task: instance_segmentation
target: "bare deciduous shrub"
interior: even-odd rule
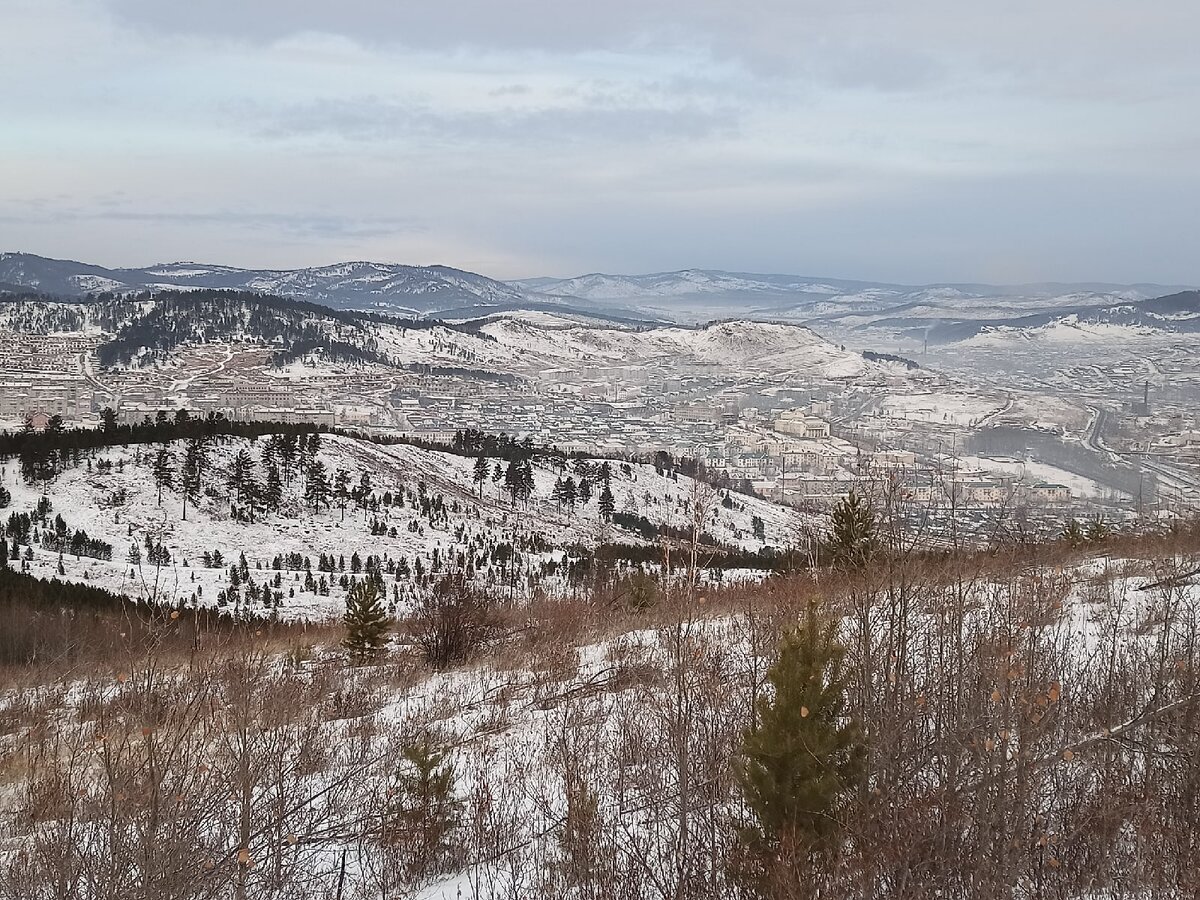
[[[433,589],[420,597],[408,624],[410,636],[428,665],[435,669],[442,669],[466,662],[482,648],[494,634],[496,627],[496,614],[494,601],[472,584],[459,572],[443,577]]]
[[[0,900],[95,900],[131,896],[177,900],[377,900],[443,891],[484,900],[533,896],[567,900],[722,900],[756,893],[733,878],[748,810],[732,768],[784,631],[814,599],[839,628],[847,710],[866,735],[865,779],[838,806],[839,825],[817,864],[805,849],[781,844],[774,864],[801,878],[760,881],[772,898],[917,900],[932,896],[1038,898],[1195,896],[1200,885],[1200,597],[1190,579],[1196,547],[1173,535],[1131,546],[1147,558],[1110,566],[1060,547],[979,554],[880,550],[861,572],[804,574],[716,594],[675,586],[652,610],[622,615],[581,600],[482,617],[486,636],[503,629],[509,638],[477,644],[472,668],[430,674],[411,656],[376,666],[347,667],[332,628],[300,659],[287,658],[298,634],[203,633],[194,652],[146,639],[73,674],[63,689],[43,669],[9,670],[18,681],[0,696]]]

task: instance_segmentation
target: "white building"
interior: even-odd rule
[[[794,409],[781,412],[774,424],[775,430],[780,433],[811,440],[822,440],[830,437],[830,424],[823,419],[807,414],[804,410]]]

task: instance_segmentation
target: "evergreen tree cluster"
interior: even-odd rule
[[[113,559],[113,545],[98,538],[89,537],[85,530],[77,529],[73,532],[69,532],[63,519],[59,515],[54,531],[47,530],[42,533],[41,544],[43,549],[52,552],[73,554],[76,558],[85,557],[107,561]]]
[[[203,441],[220,436],[255,438],[266,435],[298,436],[329,430],[315,425],[231,421],[218,413],[200,417],[179,409],[171,415],[161,409],[153,420],[147,417],[140,423],[118,426],[114,412],[107,408],[102,413],[103,426],[96,428],[63,429],[61,417],[53,417],[48,427],[40,433],[29,428],[16,432],[0,432],[0,458],[18,457],[24,479],[31,484],[54,480],[64,469],[80,466],[86,452],[105,447],[198,439]]]
[[[473,429],[457,430],[450,445],[452,451],[460,455],[471,456],[480,456],[506,461],[515,461],[522,462],[546,455],[551,451],[535,447],[530,436],[520,441],[504,433],[493,434]]]
[[[7,328],[23,334],[40,335],[69,332],[81,332],[91,328],[114,334],[136,311],[136,306],[111,296],[62,299],[34,292],[0,292],[0,299]]]
[[[186,343],[252,342],[281,348],[273,355],[275,364],[284,364],[318,349],[324,357],[350,362],[389,363],[378,351],[378,341],[360,316],[316,304],[248,292],[205,290],[191,292],[164,291],[151,295],[153,303],[119,327],[114,338],[97,347],[97,359],[102,367],[143,364],[166,357],[172,351]]]

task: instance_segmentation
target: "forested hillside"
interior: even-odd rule
[[[344,362],[386,363],[369,331],[357,316],[312,304],[258,294],[235,292],[197,291],[157,293],[146,309],[122,324],[112,339],[99,346],[97,354],[101,366],[126,365],[166,354],[186,343],[242,342],[261,343],[275,348],[274,360],[280,365],[319,348],[327,358]]]

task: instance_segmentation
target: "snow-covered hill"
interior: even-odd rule
[[[262,585],[275,579],[274,557],[295,554],[308,559],[316,578],[321,554],[342,558],[375,556],[393,567],[387,574],[389,594],[403,602],[416,587],[419,572],[433,574],[469,565],[481,580],[524,596],[538,583],[553,592],[573,554],[602,543],[646,544],[646,534],[605,520],[600,508],[602,460],[586,462],[592,488],[589,499],[568,506],[551,498],[558,478],[584,478],[571,462],[563,473],[548,462],[533,462],[534,489],[528,502],[513,503],[492,474],[499,460],[489,460],[489,476],[481,488],[473,481],[474,459],[405,445],[385,446],[343,436],[324,435],[318,455],[332,483],[341,469],[356,488],[366,475],[370,486],[366,502],[346,501],[344,515],[336,496],[317,512],[305,498],[306,478],[295,472],[285,486],[279,511],[237,516],[240,505],[230,479],[239,451],[249,453],[252,478],[263,483],[267,439],[218,438],[209,446],[198,507],[189,501],[185,520],[182,494],[168,486],[160,504],[152,465],[162,444],[103,448],[81,466],[68,469],[46,487],[49,528],[60,514],[69,534],[79,530],[114,547],[111,561],[63,554],[61,578],[94,584],[133,596],[155,596],[164,601],[213,605],[229,586],[227,568],[205,568],[202,556],[219,551],[227,567],[245,553],[253,579]],[[683,475],[673,477],[650,466],[609,461],[609,482],[618,522],[624,513],[661,527],[690,529],[696,501],[700,502],[704,532],[720,545],[752,551],[795,544],[803,518],[795,511],[743,494],[718,492]],[[283,593],[277,614],[286,618],[321,618],[342,612],[345,593],[335,583],[327,596],[305,589],[305,566],[284,564],[277,589]],[[4,461],[2,481],[13,497],[8,513],[31,513],[43,495],[42,487],[25,484],[14,461]],[[59,553],[33,540],[32,573],[48,578],[58,573]],[[144,550],[147,537],[170,552],[170,563],[156,568]],[[165,445],[175,468],[184,455],[183,441]],[[495,551],[505,543],[517,554],[509,560]],[[140,548],[141,562],[130,562],[130,546]],[[762,538],[755,537],[754,518],[762,520]],[[271,611],[260,602],[250,611],[265,615]]]
[[[665,366],[682,370],[700,367],[721,369],[732,375],[797,374],[809,377],[846,378],[879,373],[886,367],[864,360],[860,354],[842,349],[801,325],[738,320],[712,323],[702,327],[663,327],[638,329],[586,324],[539,315],[535,320],[518,313],[490,317],[479,325],[479,331],[494,341],[494,356],[506,357],[517,372],[545,371],[546,367],[630,366],[634,367]]]
[[[317,302],[340,308],[381,308],[391,311],[427,314],[449,309],[519,305],[528,300],[524,291],[484,276],[445,266],[414,266],[366,262],[354,262],[294,270],[248,270],[224,266],[189,263],[173,263],[142,268],[112,269],[71,261],[49,259],[28,254],[0,253],[0,282],[63,296],[73,296],[93,292],[121,292],[165,289],[225,289],[255,291]]]
[[[888,367],[841,348],[801,325],[740,320],[717,322],[698,327],[630,325],[577,314],[529,310],[501,313],[454,323],[396,319],[348,312],[266,296],[205,291],[181,292],[170,290],[150,300],[71,303],[46,300],[23,300],[0,304],[0,327],[27,333],[69,332],[110,335],[100,346],[100,364],[123,363],[190,344],[258,344],[271,347],[284,363],[314,348],[328,356],[398,366],[431,366],[527,377],[600,367],[719,370],[732,378],[787,374],[840,379],[878,375]]]
[[[964,342],[993,345],[998,341],[1030,341],[1054,343],[1108,343],[1158,335],[1182,335],[1200,332],[1200,291],[1187,291],[1171,295],[1142,300],[1110,301],[1104,304],[1080,303],[1055,310],[1026,316],[945,323],[930,330],[930,339],[941,343]]]
[[[673,272],[633,275],[590,274],[566,279],[536,278],[513,283],[519,287],[609,303],[619,302],[671,314],[683,322],[722,314],[813,323],[852,324],[841,320],[847,316],[864,316],[866,321],[886,316],[915,320],[1011,315],[1014,311],[1050,309],[1065,305],[1095,304],[1145,300],[1185,288],[1148,284],[1121,285],[1104,283],[995,285],[981,284],[949,284],[905,285],[807,276],[690,269]]]

